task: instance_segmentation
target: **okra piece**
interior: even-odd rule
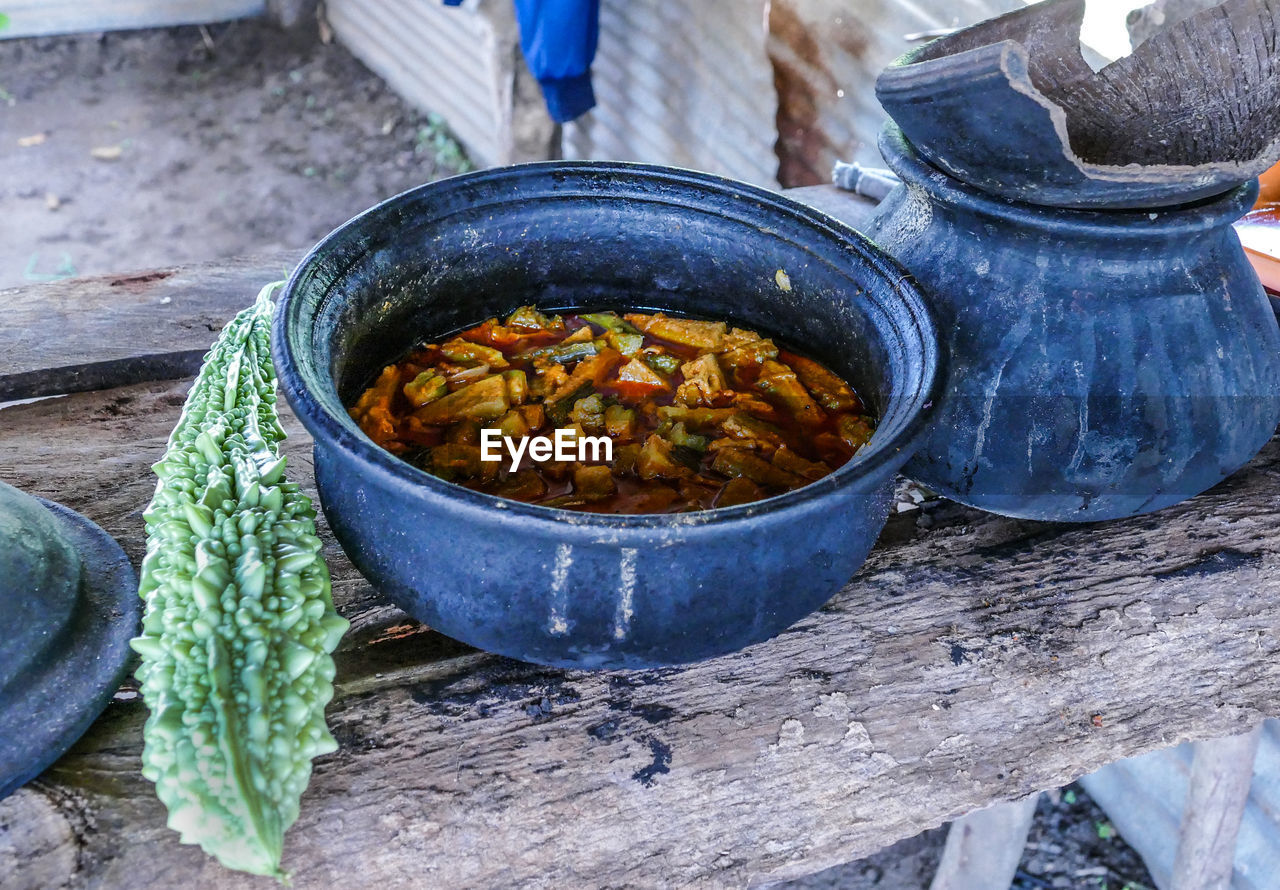
[[[576,342],[567,342],[551,347],[544,347],[532,351],[523,358],[545,358],[560,364],[570,364],[594,355],[600,352],[606,344],[604,340],[584,340]]]
[[[822,406],[833,411],[860,411],[861,402],[853,391],[841,378],[813,360],[801,356],[789,354],[785,357],[802,383]]]
[[[825,418],[824,413],[800,382],[795,372],[785,365],[771,360],[765,360],[755,387],[760,391],[782,403],[795,417],[798,422],[811,426],[820,424]]]
[[[528,381],[525,371],[517,369],[503,371],[502,376],[506,384],[508,399],[512,405],[522,405],[527,401],[529,393]]]
[[[684,423],[686,427],[701,433],[714,431],[723,423],[735,415],[734,409],[698,408],[691,408],[683,406],[659,406],[657,410],[657,416],[662,421],[668,421],[672,423]]]
[[[448,387],[446,379],[434,371],[428,370],[421,373],[403,387],[404,394],[415,407],[420,407],[445,396],[448,392]]]
[[[636,327],[613,312],[607,312],[581,314],[579,317],[603,328],[607,331],[629,334],[637,334],[641,333]]]
[[[709,441],[707,437],[689,433],[683,423],[677,422],[667,431],[665,437],[675,446],[689,449],[699,452],[705,451]]]
[[[640,357],[641,361],[651,369],[661,374],[668,375],[674,374],[679,368],[682,360],[676,356],[659,352],[644,353]]]
[[[498,349],[461,339],[455,339],[445,343],[440,346],[441,353],[452,361],[460,363],[473,365],[486,364],[492,369],[499,370],[506,368],[510,365],[502,352]]]
[[[782,430],[776,426],[742,412],[736,412],[723,422],[721,428],[726,435],[736,439],[751,440],[757,440],[767,443],[773,447],[781,445],[785,440]]]
[[[771,459],[776,467],[803,477],[811,481],[815,481],[822,478],[831,472],[830,468],[823,463],[810,461],[797,454],[784,444],[774,452]]]
[[[804,478],[775,466],[749,450],[741,449],[723,449],[718,451],[712,465],[712,470],[727,476],[742,476],[767,487],[785,489],[798,487],[806,482]]]

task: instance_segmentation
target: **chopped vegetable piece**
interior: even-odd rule
[[[701,349],[718,350],[722,347],[727,328],[726,323],[718,321],[714,322],[671,317],[658,313],[651,316],[627,315],[626,318],[646,333],[669,342]]]
[[[623,440],[630,439],[635,428],[636,420],[635,411],[617,404],[611,404],[606,407],[604,414],[604,421],[606,432],[613,438]]]
[[[506,384],[508,400],[513,405],[523,405],[529,396],[526,371],[518,369],[503,371],[502,376]]]
[[[862,411],[862,405],[860,400],[844,380],[817,362],[802,356],[786,353],[784,357],[786,361],[794,370],[800,380],[819,404],[832,411]]]
[[[792,412],[798,422],[808,426],[820,425],[827,417],[800,382],[795,373],[787,366],[774,360],[765,360],[762,366],[760,376],[755,385],[757,389],[774,399]]]
[[[837,432],[840,437],[854,452],[871,440],[873,429],[869,419],[863,416],[851,415],[842,415],[837,421]]]
[[[757,440],[776,447],[784,443],[785,437],[781,428],[741,412],[734,412],[722,425],[722,429],[725,434],[736,439],[751,440]]]
[[[572,410],[578,401],[589,396],[594,393],[595,387],[591,380],[572,377],[564,385],[560,393],[544,404],[547,416],[554,425],[563,426],[567,421]]]
[[[585,313],[578,316],[583,320],[599,326],[608,331],[630,334],[638,334],[642,332],[612,311],[597,313]]]
[[[573,473],[574,493],[587,500],[599,500],[613,495],[617,490],[617,486],[609,467],[604,465],[578,466]]]
[[[521,409],[516,408],[509,411],[497,420],[496,427],[503,436],[513,438],[528,436],[530,428]]]
[[[427,463],[423,468],[436,475],[446,479],[461,477],[467,478],[479,475],[481,470],[480,450],[476,445],[445,443],[429,450]]]
[[[403,393],[415,407],[420,407],[446,395],[448,391],[447,379],[428,369],[403,386]]]
[[[596,339],[592,330],[589,326],[584,326],[579,328],[562,340],[560,345],[565,345],[590,342]]]
[[[561,364],[570,364],[597,353],[606,345],[604,340],[585,339],[575,342],[568,342],[552,347],[542,347],[527,354],[522,358],[545,358]]]
[[[534,432],[542,428],[545,423],[545,407],[541,404],[527,404],[520,406],[520,411],[527,425],[530,432]]]
[[[786,489],[799,487],[807,481],[795,474],[777,467],[747,449],[722,449],[717,451],[712,465],[712,469],[726,476],[743,476],[757,483],[771,488]]]
[[[688,433],[683,423],[675,423],[665,436],[673,445],[698,451],[705,451],[709,441],[706,437]]]
[[[505,356],[499,349],[470,342],[459,338],[441,344],[440,349],[441,353],[452,361],[474,365],[484,364],[493,369],[503,369],[509,367]]]
[[[719,354],[720,361],[724,366],[732,369],[739,374],[748,368],[756,369],[767,359],[776,359],[779,355],[779,351],[773,341],[768,339],[757,338],[745,342],[741,345]]]
[[[641,351],[644,344],[644,336],[639,333],[626,333],[614,331],[608,331],[605,336],[605,342],[624,356],[632,356]]]
[[[535,469],[524,469],[510,476],[504,481],[499,483],[491,492],[496,495],[516,500],[531,501],[543,496],[549,488]]]
[[[691,407],[699,405],[711,406],[723,394],[732,395],[725,377],[713,353],[705,353],[696,358],[681,365],[680,370],[686,380],[676,389],[676,400]]]
[[[774,452],[771,459],[775,466],[815,482],[832,472],[826,464],[807,460],[797,454],[784,444]]]
[[[657,416],[663,422],[669,421],[673,423],[683,423],[689,428],[699,432],[713,431],[736,414],[733,409],[696,408],[690,408],[682,406],[662,406],[657,408]]]
[[[446,424],[465,419],[491,420],[499,417],[510,408],[504,379],[499,376],[491,376],[463,388],[414,411],[414,416],[426,424]]]
[[[625,385],[626,389],[633,392],[648,392],[671,389],[668,382],[656,373],[640,360],[633,358],[621,368],[618,374],[618,382]]]
[[[557,364],[541,367],[537,367],[535,362],[535,373],[533,382],[529,385],[529,391],[532,396],[544,398],[559,389],[569,377],[569,373],[561,366]]]
[[[379,444],[384,446],[395,438],[396,424],[391,412],[391,405],[401,376],[394,366],[388,366],[381,373],[374,385],[364,392],[349,412],[369,437]]]
[[[608,513],[677,512],[746,503],[815,481],[845,463],[870,437],[874,424],[846,383],[814,361],[785,350],[757,332],[717,322],[674,318],[661,313],[598,313],[549,317],[527,306],[511,314],[504,326],[494,317],[443,342],[417,345],[400,362],[387,366],[351,409],[352,416],[378,444],[404,459],[466,487],[547,506]],[[504,444],[494,456],[492,435],[484,438],[490,460],[476,459],[485,430],[496,431]],[[557,461],[556,437],[574,453]]]
[[[447,429],[445,436],[447,441],[455,444],[478,445],[480,436],[481,421],[474,419],[467,419],[454,424]]]
[[[765,495],[762,489],[745,477],[737,477],[724,484],[717,496],[714,503],[714,507],[729,507],[761,500]]]
[[[563,331],[566,325],[560,315],[550,318],[531,306],[523,306],[514,311],[506,320],[506,326],[525,331]]]
[[[614,461],[613,466],[615,476],[625,476],[635,473],[642,446],[636,442],[615,447],[614,452]]]
[[[605,424],[605,408],[603,399],[598,393],[576,400],[569,415],[569,419],[582,428],[583,431],[597,432],[603,429]]]
[[[675,446],[670,442],[653,433],[647,438],[637,458],[636,466],[639,476],[643,479],[668,478],[673,479],[694,475],[689,467],[680,462],[675,454]]]
[[[648,367],[661,374],[668,375],[676,373],[682,363],[680,357],[657,351],[646,351],[640,358]]]

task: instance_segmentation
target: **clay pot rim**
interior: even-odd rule
[[[1094,240],[1101,238],[1147,238],[1194,234],[1213,231],[1238,219],[1250,210],[1256,200],[1259,187],[1256,178],[1200,200],[1180,205],[1153,207],[1149,210],[1060,207],[1015,200],[992,194],[952,176],[929,162],[909,140],[899,126],[891,121],[882,129],[878,145],[885,162],[909,188],[918,188],[941,204],[962,207],[971,213],[1068,235],[1076,235]]]

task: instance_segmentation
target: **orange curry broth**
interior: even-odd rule
[[[374,442],[425,471],[475,490],[533,504],[601,513],[670,513],[747,503],[798,488],[839,468],[870,438],[875,423],[848,384],[822,366],[746,329],[663,314],[590,313],[548,317],[524,306],[501,324],[495,317],[439,343],[423,344],[386,368],[349,411]],[[610,435],[614,461],[535,462],[526,450],[514,474],[505,444],[498,462],[479,461],[481,428],[501,428],[512,434],[552,436],[558,426],[591,436]],[[481,382],[489,397],[464,406],[477,415],[435,423],[447,412],[445,398]],[[591,354],[561,363],[537,350],[572,348]],[[525,373],[524,395],[510,372]]]

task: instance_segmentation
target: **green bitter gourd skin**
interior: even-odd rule
[[[313,759],[338,747],[323,718],[333,692],[334,664],[330,654],[349,625],[333,609],[328,571],[320,553],[311,501],[283,477],[285,461],[276,447],[285,436],[276,414],[276,381],[268,346],[276,283],[263,289],[254,305],[241,312],[224,329],[206,357],[162,460],[153,467],[160,481],[146,513],[147,550],[140,573],[140,594],[146,603],[142,634],[131,644],[143,660],[137,674],[150,714],[144,729],[143,775],[153,783],[169,814],[167,825],[232,869],[279,877],[284,832],[296,820]]]

